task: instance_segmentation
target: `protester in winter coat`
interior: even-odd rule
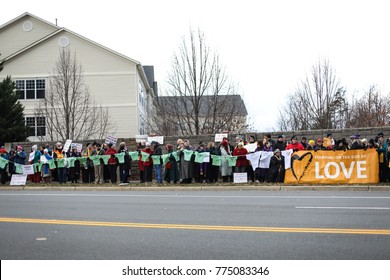
[[[108,164],[110,172],[110,179],[112,184],[116,184],[117,180],[117,174],[116,170],[117,170],[118,161],[115,155],[117,152],[117,151],[111,142],[108,145],[108,148],[105,154],[110,156],[109,161],[108,159]]]
[[[82,157],[86,158],[86,161],[83,168],[82,169],[82,175],[83,183],[90,183],[94,182],[95,176],[93,161],[90,158],[94,149],[92,144],[87,142],[86,147],[82,152]]]
[[[230,167],[228,163],[227,156],[231,156],[232,155],[232,151],[230,146],[227,140],[223,140],[221,143],[220,148],[221,160],[221,164],[220,169],[223,182],[228,182],[229,177],[232,175],[232,167]]]
[[[18,145],[20,146],[17,146],[17,148],[15,156],[13,160],[14,160],[14,163],[19,164],[25,165],[23,164],[25,164],[26,156],[27,158],[27,153],[23,150],[22,146]]]
[[[169,156],[168,161],[165,165],[164,181],[165,180],[169,185],[172,181],[175,185],[180,179],[178,165],[175,157],[172,152],[176,152],[172,144],[167,144],[166,147],[166,151]]]
[[[36,164],[40,162],[41,155],[42,155],[40,151],[39,152],[38,147],[37,145],[33,145],[32,148],[32,152],[30,153],[29,160],[29,164],[34,165],[32,164]],[[32,182],[35,183],[40,183],[41,179],[41,172],[37,171],[35,172],[30,177]]]
[[[213,165],[212,155],[216,155],[220,156],[220,150],[217,149],[214,142],[209,142],[208,145],[208,150],[210,153],[210,160],[209,167],[207,171],[207,181],[210,183],[218,182],[219,172],[219,166],[217,166]]]
[[[327,150],[327,149],[323,144],[323,140],[320,138],[318,138],[316,144],[314,148],[315,151],[322,150]]]
[[[66,171],[67,171],[66,167],[61,164],[60,160],[62,160],[66,158],[66,155],[64,151],[63,152],[63,147],[61,143],[59,141],[56,145],[55,150],[53,154],[53,159],[54,157],[57,161],[56,160],[57,167],[58,181],[60,184],[65,183],[66,183],[67,178],[66,177]]]
[[[304,150],[304,148],[301,143],[298,142],[298,138],[294,135],[291,139],[291,143],[286,146],[286,150],[292,149],[294,152]]]
[[[235,148],[233,152],[233,156],[237,156],[235,172],[240,173],[246,172],[246,168],[248,165],[248,160],[247,160],[245,155],[248,154],[248,151],[243,147],[245,143],[241,142],[239,144],[238,142],[237,148]]]
[[[147,141],[144,140],[140,141],[137,147],[137,150],[139,154],[138,163],[139,173],[140,183],[143,183],[144,181],[144,169],[142,160],[142,156],[141,154],[142,150],[146,148],[146,142]]]
[[[94,176],[94,180],[95,184],[98,184],[103,183],[104,161],[101,159],[97,160],[93,160]],[[101,144],[100,143],[96,143],[95,147],[91,153],[91,157],[105,155],[105,151],[101,148]]]
[[[75,160],[74,164],[75,165],[68,168],[69,172],[69,180],[73,183],[78,183],[79,178],[80,180],[81,165],[79,160]],[[68,152],[67,155],[68,158],[79,158],[81,157],[81,153],[79,152],[77,152],[77,147],[73,146]]]
[[[124,161],[123,163],[119,163],[120,177],[121,183],[124,184],[129,184],[128,179],[130,175],[131,163],[131,159],[128,150],[127,150],[125,142],[121,142],[120,145],[118,152],[119,154],[124,153]]]
[[[335,150],[344,150],[344,151],[349,149],[349,146],[347,141],[346,138],[342,138],[341,140],[337,140],[335,144]]]
[[[143,165],[144,173],[144,182],[146,183],[150,183],[152,182],[152,178],[153,162],[151,155],[153,154],[153,150],[151,148],[151,144],[148,142],[146,142],[145,147],[146,148],[141,151],[144,153],[146,153],[150,155],[148,160],[146,161],[142,161]]]
[[[283,135],[278,135],[278,139],[273,146],[273,150],[275,150],[280,149],[278,150],[282,151],[286,150],[287,143],[284,140],[284,139]]]
[[[162,173],[162,160],[161,157],[159,163],[153,162],[153,168],[155,172],[155,177],[158,184],[160,184],[163,182]],[[152,141],[151,143],[151,147],[153,151],[153,156],[160,156],[160,158],[162,154],[162,150],[158,142],[156,141]]]
[[[306,150],[315,150],[315,141],[313,140],[309,140]]]
[[[45,160],[44,164],[42,166],[42,171],[41,169],[42,176],[44,183],[50,183],[51,179],[51,170],[49,164],[46,162],[53,159],[53,157],[49,155],[48,151],[49,150],[45,148],[43,151],[44,160]]]
[[[271,157],[270,166],[268,173],[268,182],[273,182],[280,183],[284,182],[285,169],[284,162],[284,156],[281,155],[281,151],[277,149],[277,150],[274,151],[274,156]]]
[[[182,181],[182,183],[189,184],[192,182],[194,170],[194,158],[193,149],[190,144],[190,140],[185,140],[183,146],[179,149],[178,154],[178,155],[180,159],[180,177]],[[188,162],[185,155],[187,152],[187,155],[191,155]],[[192,151],[192,156],[191,154]]]

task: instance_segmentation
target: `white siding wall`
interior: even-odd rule
[[[111,117],[111,121],[116,124],[116,130],[115,135],[119,137],[134,137],[138,132],[138,112],[137,108],[138,84],[138,74],[136,63],[121,57],[110,52],[76,36],[68,32],[64,31],[30,50],[18,56],[6,64],[3,71],[0,74],[0,80],[7,75],[11,75],[14,80],[25,78],[48,78],[59,56],[61,48],[58,43],[60,37],[65,36],[69,38],[70,42],[69,47],[77,56],[78,63],[82,65],[84,76],[84,81],[95,100],[103,106],[108,107]],[[33,100],[25,100],[21,102],[25,107],[25,116],[33,116],[37,101]]]

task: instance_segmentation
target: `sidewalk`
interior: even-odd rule
[[[254,183],[238,184],[229,183],[207,184],[158,184],[154,183],[146,185],[137,182],[133,182],[124,186],[117,184],[102,184],[98,185],[94,184],[62,184],[64,185],[54,184],[47,185],[41,184],[35,184],[29,183],[24,186],[20,186],[0,185],[0,191],[4,190],[27,191],[81,191],[234,191],[256,190],[259,191],[338,191],[390,191],[390,185],[381,184],[375,185],[294,185]]]

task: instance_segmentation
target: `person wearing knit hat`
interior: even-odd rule
[[[25,161],[27,157],[27,153],[24,151],[22,146],[18,144],[17,149],[14,159],[14,163],[19,164],[25,165]]]
[[[294,152],[304,150],[304,148],[301,143],[299,143],[296,136],[294,135],[291,139],[291,143],[287,145],[286,150],[292,149]]]
[[[278,135],[278,139],[277,140],[273,145],[273,150],[280,149],[278,150],[284,151],[286,148],[287,144],[284,139],[283,135],[279,134],[281,135]]]
[[[309,140],[307,148],[307,150],[315,150],[315,141],[311,139],[312,140]]]

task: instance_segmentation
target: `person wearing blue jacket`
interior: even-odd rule
[[[14,159],[14,163],[20,164],[24,165],[25,164],[26,156],[27,158],[27,153],[23,150],[22,146],[19,145],[18,144],[17,149]]]

